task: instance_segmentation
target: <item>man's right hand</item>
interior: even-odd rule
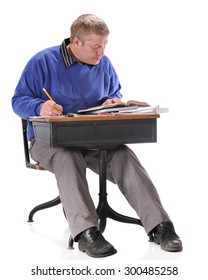
[[[49,100],[47,101],[43,104],[40,112],[40,116],[58,116],[62,114],[63,110],[62,106],[55,103],[54,101]]]

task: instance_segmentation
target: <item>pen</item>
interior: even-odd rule
[[[50,95],[45,88],[42,88],[44,92],[51,101],[54,101]]]
[[[44,92],[51,101],[54,101],[50,94],[48,92],[45,88],[42,88]],[[63,113],[60,113],[60,115],[63,115]]]

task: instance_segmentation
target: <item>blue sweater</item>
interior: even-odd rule
[[[94,66],[85,64],[81,65],[75,62],[72,57],[67,51],[66,47],[66,43],[70,43],[68,38],[61,45],[45,49],[32,57],[28,62],[24,69],[16,88],[12,101],[12,106],[15,113],[22,118],[28,120],[30,116],[39,116],[42,105],[48,99],[42,89],[43,87],[48,91],[55,102],[63,107],[63,114],[69,113],[76,113],[78,110],[100,105],[106,100],[110,98],[122,98],[120,91],[121,88],[118,77],[109,59],[105,56],[103,56],[99,64]],[[28,129],[27,133],[28,141],[35,137],[31,122],[28,121]]]

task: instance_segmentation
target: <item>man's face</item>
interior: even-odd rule
[[[78,39],[78,42],[76,50],[76,56],[81,62],[92,65],[97,65],[104,54],[105,48],[108,41],[108,36],[104,35],[106,36],[92,34],[89,38],[89,39],[82,42]]]

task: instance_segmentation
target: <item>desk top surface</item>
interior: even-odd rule
[[[64,115],[62,116],[43,116],[39,117],[33,116],[30,117],[30,121],[34,122],[76,122],[93,121],[120,120],[130,120],[149,119],[155,119],[160,117],[160,115],[158,114],[137,114],[109,115],[75,115],[77,114],[74,115],[69,117]]]

